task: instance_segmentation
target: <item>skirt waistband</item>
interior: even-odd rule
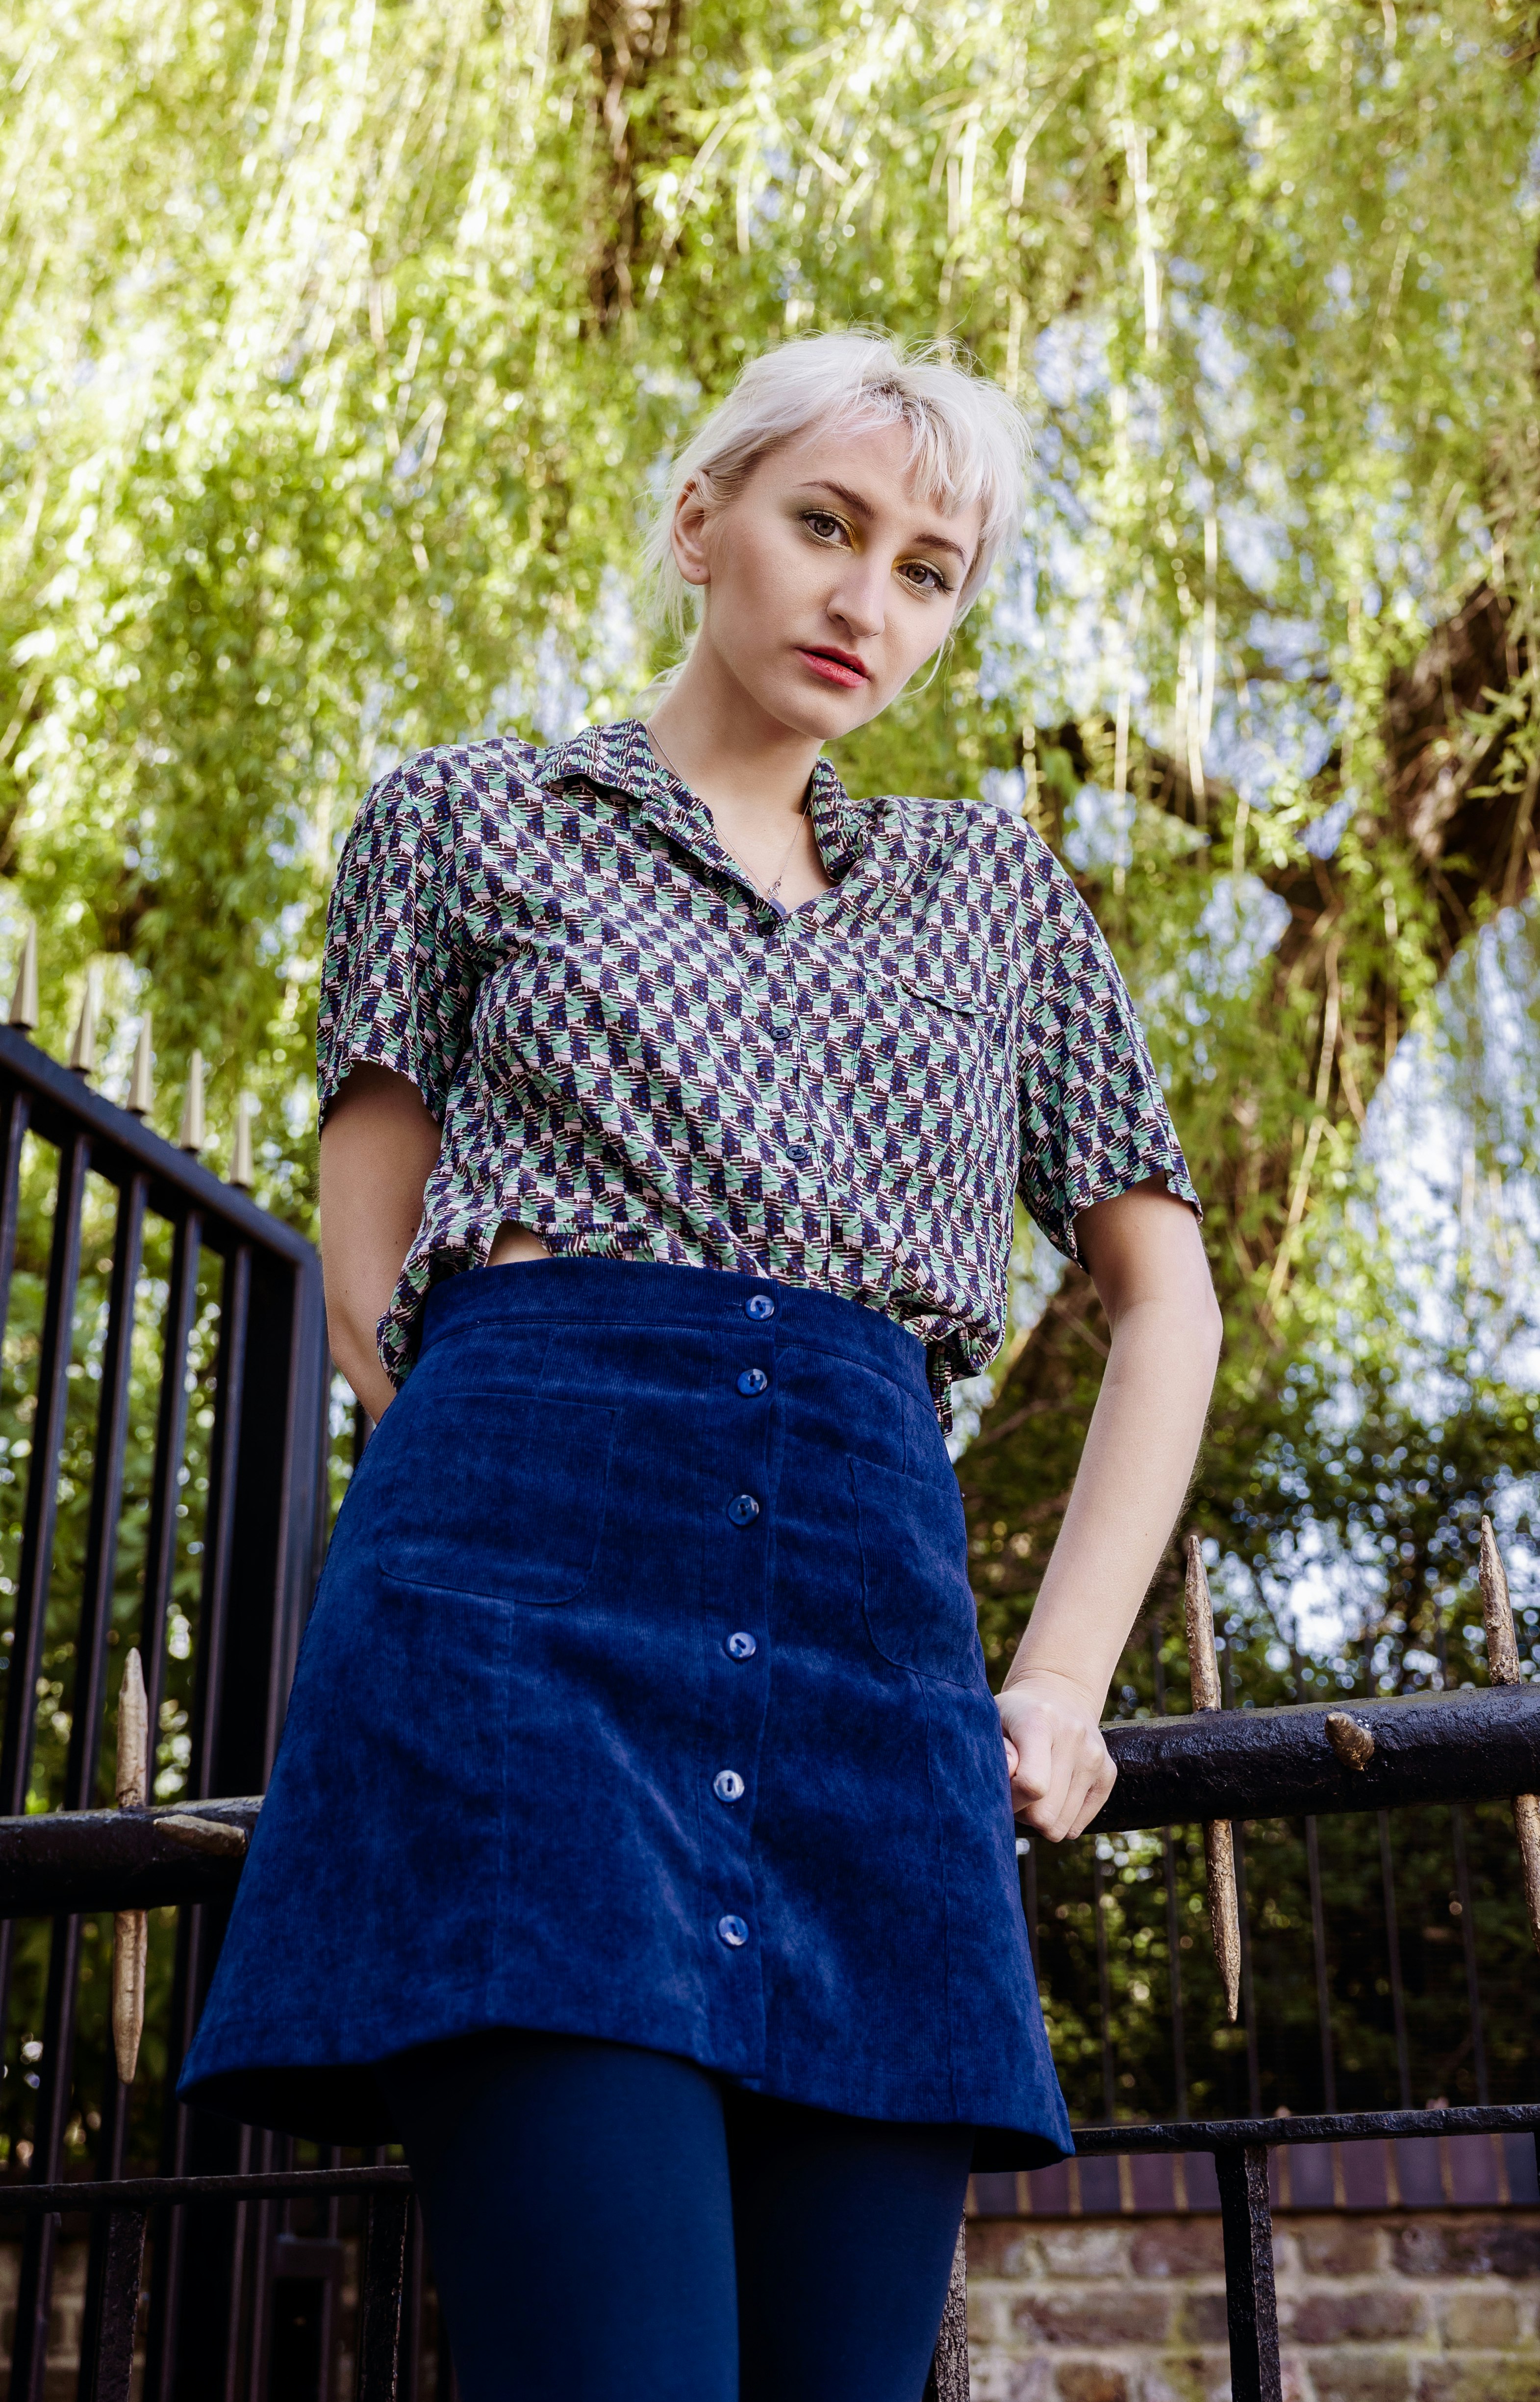
[[[428,1298],[420,1350],[423,1354],[449,1335],[488,1326],[617,1323],[655,1327],[738,1327],[747,1319],[763,1332],[808,1343],[886,1374],[928,1400],[924,1344],[895,1321],[852,1299],[727,1270],[587,1257],[522,1262],[457,1273],[435,1285]]]

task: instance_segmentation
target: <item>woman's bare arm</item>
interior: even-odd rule
[[[1110,1353],[1069,1504],[1030,1620],[998,1698],[1018,1816],[1055,1842],[1079,1832],[1104,1802],[1116,1775],[1098,1727],[1108,1684],[1182,1504],[1201,1439],[1223,1330],[1196,1219],[1160,1184],[1150,1182],[1079,1214],[1077,1238],[1113,1331]]]
[[[363,1063],[352,1070],[331,1106],[320,1141],[320,1205],[323,1277],[332,1358],[372,1418],[378,1420],[395,1394],[378,1356],[375,1330],[389,1303],[420,1220],[425,1186],[440,1150],[440,1128],[408,1079],[381,1067]]]

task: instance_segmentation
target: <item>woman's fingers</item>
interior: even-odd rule
[[[1091,1718],[1018,1691],[1001,1696],[1004,1738],[1015,1815],[1048,1840],[1057,1843],[1079,1834],[1099,1812],[1115,1780],[1116,1771],[1095,1722]]]

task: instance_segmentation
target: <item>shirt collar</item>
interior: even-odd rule
[[[697,853],[734,865],[721,849],[708,808],[660,759],[639,721],[627,720],[586,728],[542,752],[538,780],[548,786],[580,775],[605,790],[621,793],[638,803],[648,819]],[[820,756],[813,771],[809,807],[815,837],[827,872],[837,884],[864,850],[870,833],[870,812],[850,799],[833,767]]]

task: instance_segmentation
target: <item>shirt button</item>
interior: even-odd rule
[[[769,1378],[763,1371],[754,1368],[740,1372],[736,1379],[737,1391],[745,1397],[757,1397],[767,1389]]]
[[[738,1631],[730,1635],[725,1640],[723,1648],[729,1657],[736,1661],[745,1661],[754,1656],[757,1650],[756,1638],[748,1631]]]
[[[752,1320],[763,1321],[771,1318],[776,1313],[776,1302],[773,1296],[765,1293],[756,1293],[749,1298],[744,1305],[745,1315]]]
[[[812,1159],[812,1151],[806,1143],[797,1142],[788,1146],[788,1156],[793,1165],[802,1166],[806,1164]]]
[[[739,1916],[730,1913],[719,1918],[716,1930],[721,1940],[728,1947],[736,1949],[744,1946],[749,1941],[749,1931],[746,1922]]]
[[[713,1790],[718,1799],[725,1803],[735,1802],[741,1799],[746,1789],[744,1778],[736,1772],[727,1768],[717,1774],[713,1780]]]
[[[739,1494],[732,1498],[727,1507],[727,1513],[733,1524],[741,1526],[747,1525],[760,1514],[760,1504],[752,1495]]]

